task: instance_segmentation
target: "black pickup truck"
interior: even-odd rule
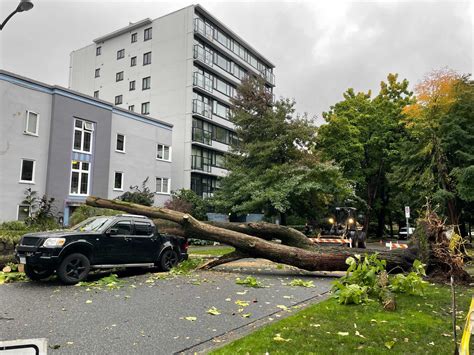
[[[183,260],[188,258],[187,252],[188,244],[186,239],[159,233],[152,220],[143,216],[122,214],[124,215],[91,217],[69,230],[27,234],[23,236],[16,249],[17,260],[22,264],[28,277],[34,280],[39,280],[50,276],[56,271],[59,278],[64,284],[74,284],[86,278],[90,270],[94,268],[135,267],[151,267],[156,266],[166,272]]]

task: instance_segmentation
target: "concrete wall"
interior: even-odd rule
[[[110,198],[115,198],[128,191],[130,186],[140,185],[148,177],[148,186],[151,191],[155,191],[155,178],[160,177],[171,178],[171,168],[174,157],[173,147],[171,154],[171,162],[164,161],[156,159],[156,147],[158,143],[172,147],[172,131],[155,125],[134,120],[117,114],[112,114],[111,138],[109,150],[110,151],[109,184],[107,195]],[[116,137],[117,133],[125,135],[125,153],[115,151],[116,145]],[[123,172],[123,187],[122,191],[114,189],[114,177],[116,172]],[[162,205],[171,196],[168,194],[155,194],[155,205]]]
[[[0,79],[0,201],[0,221],[13,220],[17,219],[18,206],[25,196],[24,192],[27,187],[37,192],[39,196],[45,193],[50,132],[51,110],[51,96],[47,91],[43,92],[16,85]],[[36,160],[35,166],[34,183],[20,183],[21,158]],[[39,114],[39,127],[38,136],[34,136],[25,134],[26,114],[27,110],[33,111]]]

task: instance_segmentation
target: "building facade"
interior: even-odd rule
[[[64,224],[68,224],[70,213],[90,195],[114,199],[128,190],[130,186],[140,185],[147,178],[150,189],[155,192],[155,205],[162,205],[170,196],[172,153],[172,125],[147,116],[119,108],[110,103],[67,89],[38,82],[4,71],[0,71],[0,183],[0,221],[23,219],[31,212],[22,202],[27,188],[37,192],[39,197],[45,194],[54,198],[57,209],[63,216]]]
[[[71,52],[69,88],[112,102],[126,110],[157,117],[173,125],[173,143],[172,190],[190,188],[203,197],[210,196],[218,186],[218,178],[228,173],[223,167],[223,157],[236,137],[230,117],[230,100],[236,93],[236,88],[247,75],[262,76],[269,92],[274,91],[274,65],[199,5],[193,5],[154,20],[145,19],[94,40],[92,45]]]

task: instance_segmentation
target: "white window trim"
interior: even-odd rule
[[[156,148],[156,160],[160,161],[171,162],[172,162],[172,147],[161,143],[157,143]],[[162,145],[163,147],[163,157],[164,155],[164,147],[168,147],[169,149],[169,159],[158,158],[158,145]]]
[[[39,135],[39,123],[40,115],[36,112],[28,110],[26,112],[25,128],[24,133],[26,135],[34,136],[38,137]],[[30,113],[36,114],[37,118],[36,128],[36,132],[29,132],[28,129],[28,125],[29,117]]]
[[[162,195],[170,195],[171,193],[171,178],[163,177],[156,176],[155,179],[155,190],[156,188],[156,179],[162,179],[161,182],[161,190],[163,187],[163,179],[168,179],[168,192],[163,192],[155,191],[155,194]]]
[[[21,158],[20,169],[20,174],[19,183],[26,184],[35,184],[36,163],[36,160],[33,159]],[[32,179],[31,181],[25,180],[21,180],[21,178],[23,167],[23,162],[25,161],[32,161],[33,163]]]
[[[115,171],[114,174],[113,186],[113,191],[119,191],[123,192],[124,190],[123,191],[124,181],[124,172],[122,171]],[[116,173],[120,173],[122,174],[121,177],[121,188],[116,188],[115,185],[115,175]]]
[[[115,152],[116,152],[124,154],[126,153],[126,135],[121,133],[116,133],[115,148]],[[122,135],[124,137],[123,142],[123,150],[118,150],[117,147],[117,143],[118,135]]]
[[[90,190],[90,183],[92,170],[92,166],[91,162],[85,161],[78,161],[80,164],[80,169],[73,169],[72,166],[72,160],[71,162],[70,169],[69,190],[69,195],[74,196],[89,196]],[[86,194],[76,193],[72,193],[71,189],[72,173],[74,172],[78,172],[79,174],[78,187],[78,191],[80,191],[81,182],[82,178],[82,172],[86,172],[88,173],[87,184],[87,190]],[[82,163],[88,163],[89,165],[89,170],[86,171],[81,169],[82,167]]]
[[[94,137],[94,132],[95,130],[94,123],[92,122],[77,118],[75,118],[74,121],[73,132],[72,147],[72,151],[75,152],[87,154],[91,155],[93,151]],[[75,125],[77,120],[81,121],[84,123],[91,123],[93,127],[91,131],[86,131],[91,133],[90,151],[86,151],[82,150],[84,144],[83,135],[84,131],[85,132],[84,128],[79,128]],[[74,138],[76,129],[81,131],[82,132],[81,139],[81,149],[75,149],[74,146]]]

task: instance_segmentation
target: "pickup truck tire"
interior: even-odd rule
[[[162,271],[168,271],[172,269],[173,267],[177,265],[179,260],[178,255],[173,249],[166,249],[161,255],[158,265]]]
[[[44,279],[52,275],[54,271],[55,270],[49,269],[44,269],[36,268],[30,265],[26,264],[24,267],[24,271],[28,278],[35,281],[40,281],[38,280]]]
[[[90,270],[90,262],[88,258],[84,255],[80,253],[72,253],[74,254],[67,255],[61,262],[57,270],[58,278],[65,284],[71,285],[78,283],[86,278]]]

